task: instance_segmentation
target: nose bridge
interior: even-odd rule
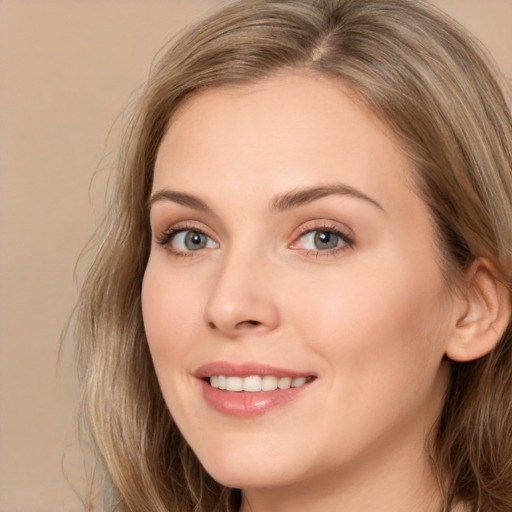
[[[241,245],[226,251],[224,258],[219,263],[219,269],[211,287],[205,310],[205,319],[210,327],[230,337],[237,336],[247,332],[262,332],[271,330],[276,328],[279,322],[278,308],[272,291],[271,274],[271,262],[259,251],[250,244]]]

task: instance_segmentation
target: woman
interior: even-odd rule
[[[125,511],[286,511],[291,510],[512,511],[510,279],[512,272],[512,122],[503,92],[482,50],[456,25],[424,2],[403,0],[349,0],[327,1],[242,0],[229,6],[184,34],[161,59],[149,80],[124,140],[117,177],[97,257],[84,286],[78,310],[78,334],[87,424],[112,485],[113,506]]]

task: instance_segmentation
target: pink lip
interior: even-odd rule
[[[234,392],[216,389],[211,386],[207,379],[213,375],[219,375],[245,377],[253,375],[270,375],[278,377],[288,377],[292,378],[303,377],[317,377],[312,373],[295,371],[257,363],[234,364],[225,362],[213,362],[198,368],[194,375],[199,379],[202,393],[207,404],[215,410],[226,415],[240,417],[249,417],[263,414],[272,409],[290,402],[296,398],[309,387],[315,379],[300,387],[281,390],[254,392]]]
[[[253,375],[270,375],[278,377],[289,377],[291,378],[316,376],[310,372],[301,372],[259,363],[250,362],[241,364],[235,364],[223,361],[219,361],[206,364],[198,368],[195,373],[195,377],[202,379],[211,377],[213,375],[219,375],[245,377]]]

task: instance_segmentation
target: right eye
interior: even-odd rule
[[[199,251],[202,249],[210,249],[217,248],[218,244],[206,234],[200,231],[188,229],[178,229],[167,234],[163,239],[159,241],[160,244],[168,246],[173,253],[180,255]]]

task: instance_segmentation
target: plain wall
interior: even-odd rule
[[[159,48],[180,28],[220,2],[208,0],[0,0],[0,418],[0,512],[56,512],[80,510],[80,502],[67,479],[80,491],[83,479],[76,439],[74,414],[78,392],[72,360],[72,340],[65,341],[59,366],[59,337],[78,293],[73,274],[77,257],[100,218],[106,179],[118,138],[122,112],[133,92],[145,79],[152,59]],[[512,0],[436,0],[437,4],[472,30],[489,48],[508,77],[512,77]]]

